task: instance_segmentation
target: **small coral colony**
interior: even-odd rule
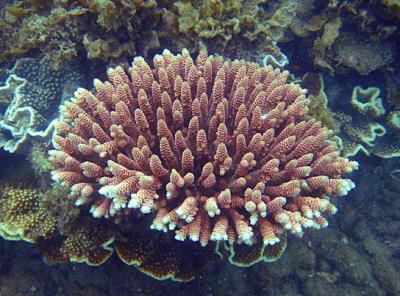
[[[90,85],[83,83],[83,71],[64,55],[64,67],[59,68],[52,54],[43,59],[19,58],[0,87],[0,134],[1,148],[12,156],[27,149],[35,177],[21,177],[1,180],[0,235],[8,240],[24,240],[36,244],[45,258],[57,262],[78,262],[96,266],[104,263],[114,252],[124,262],[158,279],[191,280],[201,267],[214,260],[227,259],[230,263],[241,266],[277,260],[285,251],[288,234],[302,238],[305,229],[322,229],[328,225],[328,217],[336,213],[335,198],[345,196],[356,185],[349,179],[359,163],[348,159],[360,152],[386,157],[396,157],[399,150],[394,142],[383,141],[375,146],[375,139],[391,133],[399,128],[399,112],[394,109],[386,115],[379,88],[355,87],[349,103],[351,113],[334,112],[329,109],[322,75],[310,74],[300,79],[283,69],[288,58],[278,50],[274,39],[280,41],[289,25],[279,33],[274,25],[282,13],[294,5],[284,8],[272,7],[276,12],[266,20],[260,19],[268,49],[264,63],[251,61],[248,54],[239,50],[240,39],[250,34],[240,33],[240,24],[245,28],[246,21],[241,18],[216,26],[235,41],[223,43],[225,51],[214,54],[211,39],[220,34],[202,35],[208,26],[201,18],[204,13],[216,21],[218,13],[207,11],[206,0],[197,5],[179,1],[168,15],[168,4],[141,5],[138,0],[134,11],[106,0],[107,9],[95,1],[74,6],[59,5],[58,10],[39,5],[40,1],[24,1],[19,6],[6,6],[6,13],[26,23],[39,14],[50,23],[62,9],[67,13],[56,25],[61,27],[72,14],[76,23],[84,13],[97,16],[100,27],[115,25],[115,32],[128,24],[113,21],[113,15],[129,15],[150,21],[143,13],[146,9],[154,14],[158,7],[163,7],[164,16],[177,17],[178,23],[170,21],[161,29],[167,32],[179,31],[182,46],[161,50],[162,33],[143,49],[144,57],[134,54],[135,48],[120,44],[125,50],[115,48],[111,51],[111,38],[96,52],[94,35],[88,32],[83,38],[89,60],[94,57],[108,61],[125,54],[134,59],[131,63],[111,66],[103,73],[96,72]],[[339,37],[337,53],[347,50],[337,32],[344,21],[336,18],[324,20],[325,30],[316,42],[316,65],[332,71],[329,59],[334,59],[329,49]],[[240,11],[248,13],[250,7],[267,10],[259,5],[227,1],[226,7],[219,7],[219,15]],[[186,44],[181,40],[197,40],[198,48],[181,49]],[[289,23],[300,22],[302,11],[296,5],[297,13]],[[16,49],[2,49],[2,55],[17,55]],[[77,43],[78,39],[69,31],[67,37]],[[388,128],[378,121],[387,116]],[[196,26],[191,29],[189,19],[197,20]],[[349,7],[329,7],[343,12]],[[187,5],[198,14],[190,14]],[[283,56],[285,63],[278,63]]]

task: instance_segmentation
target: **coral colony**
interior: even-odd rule
[[[195,294],[248,294],[257,290],[272,294],[290,292],[307,294],[335,294],[338,288],[373,295],[400,295],[400,282],[393,247],[399,244],[393,226],[400,220],[395,208],[400,170],[395,158],[400,156],[400,107],[399,42],[400,2],[391,0],[367,1],[343,1],[289,0],[281,1],[239,0],[116,1],[112,0],[66,1],[0,1],[0,181],[0,239],[30,242],[48,263],[77,263],[100,266],[113,256],[118,260],[96,271],[100,275],[122,269],[130,279],[115,289],[114,280],[120,281],[120,273],[103,284],[87,281],[90,293],[110,294],[129,290],[157,295],[178,285],[153,285],[134,270],[127,271],[125,264],[158,280],[189,281],[201,273],[201,280],[181,288],[183,293],[194,288]],[[82,279],[88,271],[68,267],[68,275],[54,276],[49,273],[64,272],[65,268],[48,269],[41,277],[32,276],[32,271],[42,267],[34,256],[28,269],[6,242],[0,245],[0,284],[0,296],[25,293],[27,288],[40,294],[43,289],[61,288],[71,293],[81,288],[82,282],[65,281],[65,276]],[[308,249],[306,234],[325,227],[336,212],[339,199],[353,189],[356,177],[358,189],[335,224],[312,239],[313,247]],[[362,159],[364,168],[357,176],[351,175],[359,166],[355,159]],[[290,240],[291,248],[278,264],[269,264],[282,256]],[[248,270],[232,269],[232,265],[246,267],[265,262]],[[343,243],[339,236],[349,237],[350,244]],[[311,272],[320,276],[306,276]]]
[[[231,245],[255,245],[262,241],[264,246],[277,244],[286,231],[301,237],[305,228],[322,228],[329,224],[324,216],[334,214],[337,210],[330,200],[333,196],[345,196],[354,186],[353,181],[341,177],[357,169],[358,163],[341,157],[330,131],[308,114],[306,91],[296,84],[287,82],[288,72],[238,60],[231,61],[201,52],[194,63],[187,49],[177,56],[165,49],[163,54],[155,56],[153,68],[138,56],[127,72],[121,67],[107,70],[109,81],[94,80],[95,93],[82,88],[76,90],[75,97],[61,106],[59,121],[53,136],[54,150],[50,150],[50,159],[58,168],[52,172],[52,180],[69,188],[69,197],[78,206],[87,207],[93,217],[118,222],[130,215],[137,220],[135,213],[152,216],[151,221],[142,231],[159,230],[165,232],[174,231],[177,241],[190,240],[205,246],[211,241],[226,242]]]

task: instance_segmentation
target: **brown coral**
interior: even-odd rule
[[[56,220],[47,210],[40,201],[39,195],[41,194],[39,190],[35,188],[26,185],[18,186],[5,185],[1,188],[0,207],[0,232],[3,237],[10,239],[20,240],[20,239],[31,242],[35,241],[40,237],[50,237],[55,232],[56,226]]]

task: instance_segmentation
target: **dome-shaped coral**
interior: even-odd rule
[[[50,158],[59,168],[52,173],[53,181],[70,186],[70,196],[78,206],[89,205],[92,216],[110,218],[120,221],[131,215],[131,219],[136,219],[132,213],[153,214],[153,219],[150,228],[163,231],[175,230],[175,239],[198,241],[204,246],[211,241],[225,241],[230,244],[273,245],[279,242],[285,230],[301,236],[304,228],[319,228],[328,225],[322,213],[334,214],[337,208],[329,201],[331,196],[344,196],[354,185],[350,180],[341,178],[342,174],[351,172],[358,164],[339,156],[338,148],[330,139],[332,133],[308,114],[309,101],[305,95],[306,91],[296,84],[287,82],[288,72],[241,61],[230,61],[201,52],[194,63],[187,50],[176,56],[166,50],[154,58],[154,67],[149,66],[142,58],[135,58],[128,72],[120,67],[108,70],[109,82],[94,81],[95,94],[85,89],[78,89],[73,99],[62,106],[60,119],[53,137],[54,150],[50,151]]]

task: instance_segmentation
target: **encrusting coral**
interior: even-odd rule
[[[51,173],[53,180],[70,188],[70,197],[78,206],[89,205],[93,217],[103,217],[120,221],[132,213],[155,214],[150,228],[163,231],[175,230],[175,239],[198,241],[203,247],[212,241],[224,241],[232,245],[266,246],[278,244],[285,230],[301,237],[304,228],[321,228],[329,224],[321,213],[334,214],[337,208],[329,201],[331,196],[344,196],[355,185],[348,179],[342,179],[340,175],[348,173],[357,168],[357,163],[340,157],[335,143],[330,141],[331,132],[308,114],[308,101],[304,89],[293,83],[286,83],[288,72],[238,60],[232,62],[201,52],[194,63],[187,50],[183,50],[181,55],[174,55],[167,50],[154,57],[154,70],[140,57],[135,58],[128,74],[121,66],[107,71],[110,82],[94,81],[95,95],[83,88],[78,89],[74,98],[63,105],[60,110],[61,115],[53,137],[54,150],[50,151],[50,158],[59,168]]]
[[[65,63],[63,69],[57,70],[53,69],[53,64],[47,59],[43,59],[23,58],[18,60],[13,68],[12,68],[4,86],[0,86],[0,100],[9,101],[4,112],[0,118],[0,147],[9,152],[13,153],[20,149],[22,145],[32,138],[44,138],[51,135],[52,129],[52,117],[56,112],[59,103],[71,95],[74,89],[81,83],[82,78],[78,64]]]
[[[85,263],[94,267],[103,263],[114,253],[114,247],[119,257],[128,265],[132,265],[143,272],[159,279],[171,278],[176,280],[187,281],[193,279],[196,271],[209,262],[219,258],[215,251],[215,246],[203,247],[197,245],[185,244],[175,240],[162,239],[150,232],[143,232],[143,226],[138,220],[130,224],[126,222],[122,230],[111,222],[81,215],[78,207],[71,207],[64,191],[59,188],[55,187],[43,192],[35,186],[34,179],[28,182],[22,181],[15,184],[1,184],[0,191],[0,236],[8,240],[22,240],[36,244],[44,257],[52,262],[65,263],[72,262]]]
[[[291,0],[286,0],[279,3],[267,3],[263,0],[240,1],[234,0],[215,1],[211,0],[191,1],[122,1],[118,0],[72,1],[57,0],[48,2],[39,9],[30,1],[22,1],[0,8],[0,14],[5,15],[0,21],[0,61],[12,61],[27,54],[34,55],[42,53],[59,67],[66,61],[85,55],[90,59],[100,59],[106,62],[118,62],[133,55],[137,52],[146,57],[154,51],[168,44],[169,48],[176,50],[186,47],[192,52],[204,46],[215,52],[233,57],[248,55],[255,55],[259,52],[269,52],[274,54],[280,51],[275,42],[286,38],[294,19],[304,19],[295,15],[301,10],[308,10],[310,5]],[[292,24],[292,28],[303,27],[302,24]]]
[[[340,63],[356,71],[361,75],[367,75],[371,72],[384,67],[390,64],[394,60],[395,52],[391,43],[385,42],[378,42],[374,40],[364,40],[365,37],[361,37],[350,33],[342,34],[335,44],[336,60]]]
[[[61,235],[55,236],[50,239],[42,239],[38,241],[39,247],[46,258],[56,262],[70,262],[85,263],[89,265],[96,266],[103,264],[113,253],[113,248],[109,246],[114,240],[115,233],[113,233],[111,228],[96,222],[82,219],[79,224],[72,226],[67,237],[62,237]]]
[[[383,115],[385,112],[380,95],[380,88],[372,87],[365,89],[357,85],[353,90],[350,100],[350,106],[354,109],[356,116],[352,116],[348,114],[338,112],[335,117],[340,122],[342,135],[343,155],[348,157],[356,155],[359,151],[363,151],[366,155],[370,154],[372,147],[374,147],[378,138],[384,136],[386,133],[386,128],[376,120],[378,117]]]
[[[348,157],[354,156],[361,151],[368,156],[373,154],[382,158],[391,158],[400,156],[400,139],[398,135],[399,126],[398,111],[394,110],[387,113],[380,96],[381,92],[379,88],[375,87],[362,88],[360,85],[353,88],[349,102],[350,108],[342,112],[338,112],[333,115],[336,121],[340,123],[340,133],[343,156]]]
[[[392,18],[398,5],[377,3],[393,1],[346,1],[288,0],[274,1],[256,0],[240,1],[236,0],[158,1],[85,0],[75,1],[56,0],[52,1],[38,1],[46,4],[38,6],[31,1],[15,1],[14,6],[6,5],[0,9],[0,61],[11,62],[22,56],[43,54],[59,67],[66,61],[79,57],[86,56],[90,59],[100,59],[106,62],[118,63],[138,52],[146,58],[165,46],[173,50],[188,48],[190,52],[194,52],[205,46],[210,50],[228,57],[257,60],[259,52],[276,54],[280,51],[276,43],[301,42],[302,46],[295,49],[289,45],[288,52],[296,51],[293,56],[305,54],[313,56],[315,65],[326,70],[332,75],[337,72],[346,72],[354,70],[363,75],[379,69],[386,69],[395,59],[396,21]],[[388,20],[382,23],[382,18]]]
[[[41,203],[39,198],[40,190],[31,186],[25,185],[21,186],[3,185],[0,192],[0,233],[4,238],[14,240],[24,240],[30,242],[35,242],[40,237],[48,237],[52,236],[56,229],[56,222],[54,218]]]

